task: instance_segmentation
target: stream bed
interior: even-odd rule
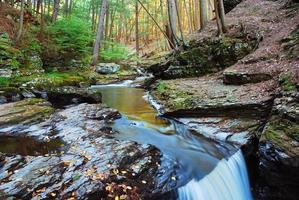
[[[172,119],[159,118],[156,110],[149,104],[148,97],[143,89],[124,86],[112,85],[114,86],[94,86],[93,89],[99,90],[102,94],[103,102],[109,106],[118,110],[122,114],[121,118],[116,120],[111,126],[116,132],[115,137],[121,140],[125,140],[134,141],[141,144],[149,144],[154,146],[162,152],[161,166],[169,165],[170,160],[175,166],[175,174],[171,174],[171,178],[176,180],[177,198],[183,200],[210,199],[222,199],[227,200],[234,199],[239,200],[252,199],[250,189],[246,167],[242,152],[232,145],[228,143],[208,139],[199,134],[195,135],[190,132],[186,126]],[[165,177],[162,174],[161,179]]]

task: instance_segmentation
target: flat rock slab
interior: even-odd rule
[[[0,106],[0,126],[19,123],[29,123],[34,121],[38,121],[42,120],[54,112],[54,109],[52,108],[50,103],[45,100],[41,99],[31,98],[20,101],[12,103],[4,104]]]
[[[204,116],[242,116],[249,117],[268,115],[273,101],[273,92],[275,84],[274,81],[267,81],[259,83],[239,86],[233,85],[225,85],[220,78],[205,76],[207,77],[185,79],[181,79],[162,81],[158,82],[152,92],[153,96],[157,99],[158,103],[164,105],[163,113],[167,115],[184,117],[189,116],[203,117]]]
[[[116,110],[106,107],[100,104],[80,104],[55,113],[47,120],[40,123],[29,125],[16,124],[8,126],[7,124],[0,126],[0,137],[28,137],[36,139],[38,141],[50,141],[57,138],[61,140],[64,145],[56,152],[50,152],[47,154],[37,156],[6,154],[1,152],[0,159],[0,198],[41,199],[65,199],[69,198],[82,199],[114,199],[121,196],[133,199],[154,199],[154,195],[161,194],[162,189],[165,185],[156,186],[155,178],[158,172],[158,168],[160,160],[160,152],[152,146],[146,145],[140,145],[134,142],[117,140],[111,136],[112,131],[107,124],[120,116]],[[151,192],[155,190],[156,194]]]
[[[199,134],[212,139],[231,143],[240,146],[251,144],[252,140],[256,138],[256,134],[263,123],[259,120],[255,119],[237,118],[222,118],[178,118],[178,121],[188,126],[191,131],[195,134]]]

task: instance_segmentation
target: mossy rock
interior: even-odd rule
[[[232,65],[253,51],[256,47],[258,43],[258,38],[249,40],[244,36],[240,37],[234,36],[223,36],[225,37],[211,39],[198,42],[192,42],[187,50],[181,52],[174,56],[167,64],[160,67],[154,67],[161,70],[157,72],[153,71],[154,75],[160,77],[164,79],[181,78],[186,77],[191,77],[203,75],[217,72],[226,68],[227,67]],[[158,72],[162,70],[163,72]]]
[[[273,116],[270,120],[266,126],[261,139],[263,141],[270,142],[278,149],[284,152],[289,156],[294,157],[299,156],[299,124],[296,123],[292,121],[285,119],[282,118],[278,116]]]
[[[0,126],[10,125],[17,124],[21,123],[24,124],[41,121],[48,117],[54,112],[54,108],[52,108],[50,103],[43,99],[29,98],[31,99],[27,99],[17,102],[0,105]]]

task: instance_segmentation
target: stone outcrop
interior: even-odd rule
[[[260,117],[268,115],[273,101],[273,93],[274,81],[269,81],[255,84],[238,86],[228,85],[224,85],[221,80],[214,77],[208,77],[171,80],[158,82],[155,86],[153,93],[152,91],[153,96],[157,99],[160,104],[164,105],[164,113],[168,116],[195,116],[199,117],[210,116],[243,116]],[[260,93],[256,93],[255,90],[260,90]]]
[[[168,183],[164,177],[163,184],[157,182],[155,177],[160,173],[163,175],[163,170],[158,169],[160,161],[160,151],[149,145],[140,145],[134,142],[117,140],[112,137],[113,131],[109,128],[108,123],[121,116],[116,110],[104,106],[100,104],[80,104],[55,113],[48,119],[42,122],[33,124],[17,123],[12,124],[7,119],[5,124],[1,123],[0,128],[0,139],[4,137],[23,138],[31,138],[39,142],[50,142],[54,140],[59,140],[57,149],[51,149],[47,152],[40,153],[36,155],[21,155],[17,153],[0,153],[0,160],[1,165],[0,174],[0,198],[41,199],[65,199],[69,198],[84,199],[114,199],[118,198],[143,199],[164,199],[163,195],[164,189]],[[10,104],[0,105],[0,112],[11,108]],[[19,111],[19,113],[26,113],[26,111]]]
[[[70,104],[87,103],[100,103],[101,101],[101,94],[95,90],[90,89],[86,88],[81,88],[69,86],[65,86],[63,87],[55,88],[45,91],[48,101],[52,102],[53,105],[58,107],[62,107]]]
[[[273,109],[273,115],[269,120],[264,130],[259,144],[260,162],[260,173],[261,177],[260,183],[261,187],[260,191],[262,195],[269,199],[278,199],[276,198],[294,200],[298,198],[297,192],[299,187],[298,181],[299,177],[299,102],[299,91],[295,91],[290,93],[285,94],[281,97],[276,99]]]
[[[217,72],[235,63],[242,58],[251,52],[255,49],[257,45],[259,40],[258,35],[252,35],[250,36],[245,34],[241,36],[228,36],[220,38],[207,39],[202,41],[191,42],[187,50],[175,54],[166,61],[162,63],[157,63],[149,67],[148,70],[153,73],[156,77],[164,79],[168,79],[188,77],[193,77],[207,74]]]
[[[0,106],[0,126],[1,126],[20,123],[25,123],[37,122],[42,120],[47,117],[54,112],[54,109],[52,108],[50,103],[42,99],[31,98],[33,99],[28,99],[21,101],[13,103],[4,104]]]

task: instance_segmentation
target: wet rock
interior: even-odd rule
[[[2,103],[13,102],[21,100],[22,96],[20,94],[20,89],[13,87],[0,87],[0,96],[2,100]]]
[[[251,83],[257,83],[270,80],[272,79],[272,76],[268,74],[264,73],[252,73],[244,71],[234,70],[228,69],[223,72],[223,81],[225,84],[236,85],[241,85]]]
[[[117,73],[120,69],[120,66],[118,64],[112,63],[101,63],[97,65],[96,68],[96,72],[100,73],[101,74],[113,74]]]
[[[10,78],[12,75],[13,71],[10,69],[0,69],[0,77]]]
[[[61,87],[50,89],[46,91],[47,95],[47,98],[54,106],[61,107],[72,104],[87,103],[97,103],[101,102],[101,93],[95,90],[93,90],[86,88],[81,88],[69,86],[63,86],[65,87]]]
[[[30,137],[41,141],[59,138],[65,145],[64,150],[58,153],[38,156],[26,156],[1,154],[0,159],[1,166],[0,173],[0,182],[1,198],[42,199],[65,199],[69,198],[84,199],[114,199],[121,196],[133,199],[164,199],[156,197],[162,194],[162,189],[157,189],[153,194],[154,188],[161,188],[156,186],[155,177],[158,170],[160,159],[160,152],[151,146],[147,145],[140,145],[134,142],[116,140],[111,135],[112,130],[109,127],[107,123],[121,116],[116,110],[108,108],[100,104],[80,104],[55,113],[52,117],[45,121],[37,124],[29,125],[16,125],[8,127],[0,127],[0,135],[14,135]]]
[[[296,93],[289,93],[275,100],[272,116],[268,122],[264,130],[259,144],[260,162],[260,173],[261,177],[260,183],[262,191],[259,193],[269,199],[283,199],[294,200],[298,198],[298,190],[299,186],[298,182],[299,176],[299,120],[299,102],[296,98]]]
[[[11,124],[22,123],[24,124],[29,123],[35,121],[40,121],[47,117],[52,113],[53,113],[54,109],[52,108],[50,103],[42,99],[37,99],[33,98],[31,99],[26,99],[18,102],[5,104],[0,105],[0,126],[6,126]]]
[[[233,143],[241,147],[243,146],[252,144],[252,140],[256,139],[257,136],[260,129],[263,125],[263,122],[260,120],[247,118],[178,118],[179,121],[188,126],[190,130],[194,133],[203,135],[209,138],[214,139],[221,141]]]

